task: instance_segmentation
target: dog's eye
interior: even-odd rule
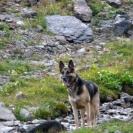
[[[64,74],[64,71],[62,71],[61,74]]]
[[[66,74],[69,74],[70,73],[69,69],[67,72],[66,70]]]

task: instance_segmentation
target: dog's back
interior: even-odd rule
[[[96,93],[98,93],[98,88],[96,84],[91,81],[88,81],[84,80],[83,83],[85,84],[86,88],[87,89],[90,96],[90,100],[91,102]]]

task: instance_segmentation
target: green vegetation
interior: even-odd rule
[[[47,77],[42,81],[40,81],[34,78],[28,78],[28,77],[24,79],[21,79],[11,83],[7,85],[2,87],[0,93],[0,101],[2,101],[8,106],[9,104],[13,104],[16,105],[16,111],[14,112],[18,119],[23,120],[22,116],[20,116],[18,112],[22,107],[22,106],[18,106],[18,102],[19,104],[20,105],[39,106],[40,108],[36,111],[34,113],[36,118],[44,118],[46,119],[50,117],[50,118],[54,118],[61,115],[62,113],[66,113],[68,109],[67,108],[67,104],[63,103],[66,102],[67,102],[67,91],[62,84],[62,82],[57,79],[53,78]],[[19,92],[22,91],[23,93],[23,97],[20,99],[16,99],[15,96],[17,92]],[[56,91],[56,96],[55,94]]]
[[[45,72],[40,75],[36,77],[30,75],[34,71],[40,69],[45,69],[45,65],[41,65],[34,66],[30,64],[26,61],[18,60],[10,60],[0,61],[0,75],[9,76],[9,83],[0,88],[0,101],[5,103],[6,105],[15,104],[15,109],[14,111],[16,118],[22,121],[25,121],[24,117],[20,115],[20,111],[25,105],[30,106],[36,106],[40,108],[33,112],[36,118],[42,118],[46,119],[50,117],[54,119],[54,118],[59,116],[63,113],[66,113],[68,109],[67,106],[68,101],[67,90],[58,76],[56,77],[49,77]],[[133,45],[132,41],[121,41],[114,41],[116,42],[106,44],[105,49],[101,54],[96,49],[92,48],[85,54],[80,56],[72,56],[62,57],[61,60],[67,64],[71,57],[76,64],[76,69],[80,69],[87,64],[91,64],[91,67],[89,69],[78,71],[77,72],[83,79],[95,81],[99,87],[101,100],[105,101],[109,95],[111,97],[116,100],[120,91],[123,86],[129,86],[129,94],[133,94],[133,70],[132,72],[133,64]],[[46,28],[46,22],[45,15],[52,15],[56,14],[65,15],[72,15],[72,12],[67,10],[66,5],[73,2],[70,0],[57,0],[56,3],[51,3],[46,0],[42,0],[42,5],[37,6],[30,7],[37,11],[38,14],[32,19],[24,19],[25,25],[20,26],[23,29],[28,29],[30,30],[37,27],[39,25],[43,28],[42,33],[52,35]],[[113,121],[108,123],[107,122],[93,128],[85,128],[74,131],[71,132],[76,133],[99,133],[104,132],[113,133],[117,130],[119,130],[123,133],[130,133],[133,131],[131,123]],[[13,31],[4,23],[0,21],[0,30],[4,33],[0,40],[0,48],[4,48],[8,44],[18,40],[22,39],[21,33]],[[105,4],[102,4],[100,0],[90,0],[88,4],[93,11],[93,16],[97,17],[98,13],[102,11],[106,6]],[[114,10],[114,8],[109,8],[108,11],[107,18],[112,18],[116,16],[122,10]],[[32,39],[27,40],[27,45],[39,44],[41,40],[41,36],[38,36],[38,40],[34,43]],[[15,96],[20,90],[23,94],[22,99],[16,99]],[[38,60],[42,58],[38,55],[34,54],[31,59]],[[8,13],[16,13],[16,16],[20,16],[15,9],[11,10],[8,10]],[[59,73],[58,65],[53,68]],[[4,5],[6,1],[2,0],[0,7]],[[17,54],[23,54],[18,49]],[[56,61],[59,62],[60,58],[55,58]]]
[[[39,7],[34,7],[35,10],[39,13],[43,14],[44,16],[47,15],[52,15],[56,14],[65,15],[70,15],[71,13],[71,12],[67,10],[67,4],[72,3],[72,0],[58,0],[54,3],[51,3],[50,0],[44,1],[46,0],[42,0],[41,2],[42,6],[40,9],[40,7],[38,8]],[[45,8],[45,10],[42,10],[42,8]]]
[[[5,46],[9,43],[5,38],[1,38],[3,39],[0,39],[0,48],[4,47]]]
[[[21,26],[26,29],[29,28],[27,29],[35,28],[39,25],[42,26],[43,30],[43,32],[48,34],[50,35],[54,35],[51,32],[46,29],[46,21],[45,16],[48,15],[53,15],[57,14],[64,15],[69,15],[73,14],[71,12],[67,10],[67,4],[72,3],[71,0],[58,0],[57,2],[53,3],[52,3],[49,1],[42,0],[41,3],[43,5],[38,6],[40,7],[36,6],[31,7],[38,13],[37,16],[34,17],[34,20],[27,19],[23,20],[26,22],[26,25]],[[41,9],[46,9],[44,10]]]
[[[17,119],[23,121],[25,121],[25,117],[20,114],[20,111],[23,106],[21,103],[18,103],[15,108],[14,111],[14,113]]]
[[[0,74],[4,74],[17,75],[21,75],[25,72],[28,72],[36,69],[37,67],[34,66],[29,64],[28,62],[19,60],[6,60],[3,62],[2,60],[0,63]]]
[[[95,65],[93,61],[90,63],[93,64],[91,68],[80,73],[81,77],[82,77],[89,80],[95,81],[98,85],[100,90],[101,98],[103,99],[107,97],[108,96],[110,96],[115,99],[117,98],[118,94],[121,90],[122,86],[127,85],[131,87],[132,88],[133,86],[133,70],[132,72],[133,61],[131,60],[133,57],[133,53],[131,52],[133,48],[133,46],[132,42],[124,41],[118,41],[116,42],[107,44],[106,47],[107,50],[108,48],[108,52],[103,53],[101,56],[95,56],[95,60],[100,66]],[[130,93],[131,94],[133,94],[133,92],[131,88]]]
[[[28,29],[30,30],[37,27],[39,25],[43,28],[42,32],[45,34],[53,35],[50,31],[46,29],[46,21],[45,16],[48,15],[60,14],[61,15],[71,15],[72,13],[71,11],[67,10],[67,4],[72,3],[72,1],[70,0],[58,0],[57,2],[53,3],[47,0],[41,0],[41,4],[42,3],[39,7],[37,6],[32,6],[33,9],[38,12],[37,16],[34,17],[34,19],[24,19],[25,24],[20,27],[24,29]],[[15,40],[21,40],[21,36],[23,36],[19,33],[15,34],[13,30],[12,32],[7,25],[6,23],[0,22],[0,31],[1,29],[4,33],[4,35],[1,39],[0,37],[0,48],[3,48],[8,45],[7,44],[11,43]],[[13,8],[11,9],[13,10],[7,9],[8,14],[9,13],[15,13],[17,17],[18,16],[18,11]],[[2,0],[2,2],[0,2],[0,7],[6,4],[6,0]],[[35,42],[33,44],[32,40],[28,40],[28,41],[29,46],[32,42],[33,45]],[[38,36],[37,44],[40,44],[40,39]]]
[[[1,8],[3,6],[6,5],[7,0],[1,0],[0,5]]]
[[[132,121],[131,123],[125,122],[116,121],[112,121],[110,122],[106,122],[98,126],[89,128],[80,128],[82,129],[72,131],[72,133],[105,133],[103,132],[112,133],[116,133],[114,132],[119,131],[123,133],[132,133],[133,130],[132,123],[133,125]]]
[[[3,86],[0,90],[1,95],[5,96],[6,95],[10,95],[12,91],[13,92],[15,90],[20,88],[20,87],[24,86],[24,82],[21,80],[19,80],[15,82],[11,82],[7,85]]]
[[[32,66],[27,62],[16,60],[7,60],[4,62],[0,62],[0,73],[6,75],[10,75],[10,83],[2,87],[0,93],[0,100],[5,102],[7,104],[17,104],[18,100],[14,99],[15,94],[20,91],[24,92],[23,93],[23,98],[19,100],[20,104],[29,105],[36,105],[40,107],[36,112],[34,112],[36,117],[42,118],[46,118],[49,116],[53,118],[59,115],[63,112],[67,112],[66,104],[63,103],[68,101],[67,94],[67,90],[65,86],[63,86],[62,82],[57,78],[47,76],[46,74],[42,75],[44,79],[39,81],[39,77],[37,78],[24,76],[26,78],[22,78],[25,72],[29,72],[36,70],[40,68],[45,70],[45,66]],[[133,51],[133,46],[132,42],[122,41],[118,41],[111,43],[107,44],[105,48],[109,52],[104,52],[99,56],[95,49],[91,49],[93,51],[95,56],[93,56],[88,58],[89,53],[81,56],[78,61],[82,62],[76,65],[76,68],[80,68],[89,62],[92,65],[90,69],[88,69],[78,72],[79,76],[87,80],[91,80],[97,83],[99,87],[101,100],[105,101],[109,95],[111,97],[114,99],[117,99],[118,95],[121,91],[122,86],[129,86],[132,88],[133,84],[133,73],[132,69],[133,65],[133,61],[132,60],[133,56],[132,49]],[[62,61],[68,63],[70,57],[65,57],[67,58],[62,58]],[[128,94],[133,94],[133,92],[131,88]],[[55,70],[59,72],[57,64],[57,69],[55,66]],[[72,57],[74,61],[78,57]],[[55,60],[59,63],[59,58]],[[65,111],[61,110],[65,108]],[[56,96],[55,94],[56,91]]]
[[[3,36],[4,37],[0,38],[0,48],[7,45],[8,41],[9,42],[5,37],[9,37],[10,33],[10,31],[8,27],[5,23],[0,22],[0,30],[3,31]]]
[[[93,12],[93,16],[97,15],[99,12],[103,10],[106,5],[107,4],[103,4],[100,0],[94,1],[96,0],[90,0],[88,3],[88,4],[92,10]]]
[[[36,117],[37,118],[41,118],[45,119],[49,118],[49,117],[53,119],[54,118],[58,117],[62,114],[66,114],[68,110],[66,105],[60,102],[58,102],[53,99],[47,99],[45,103],[43,104],[46,105],[41,107],[36,111],[34,113]]]

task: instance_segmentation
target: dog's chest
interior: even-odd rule
[[[76,102],[77,101],[81,99],[79,95],[77,95],[77,91],[74,91],[69,89],[69,100]]]
[[[72,96],[69,96],[69,100],[73,101],[74,102],[80,101],[82,99],[77,95],[76,94]]]
[[[85,106],[83,100],[79,97],[81,96],[75,96],[73,97],[69,96],[69,100],[72,105],[72,103],[75,104],[77,109],[83,109],[84,107]]]
[[[87,90],[83,88],[83,92],[79,95],[78,96],[77,91],[70,91],[69,89],[69,100],[72,106],[74,105],[75,106],[76,104],[77,109],[81,109],[85,107],[85,105],[89,102],[89,98]]]

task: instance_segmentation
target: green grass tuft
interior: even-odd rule
[[[60,102],[58,102],[51,98],[52,99],[47,99],[44,104],[45,105],[41,107],[36,111],[34,113],[36,118],[41,118],[45,119],[49,118],[53,119],[57,117],[61,116],[61,114],[66,114],[68,110],[67,106],[64,104]]]
[[[90,0],[88,3],[93,12],[93,16],[97,15],[99,12],[103,10],[106,5],[101,3],[101,1],[100,0],[94,1],[96,0]]]
[[[84,128],[80,128],[82,129],[72,131],[72,133],[106,133],[104,132],[111,133],[116,133],[114,132],[119,131],[123,133],[132,133],[133,129],[132,123],[133,124],[132,122],[123,122],[112,120],[114,121],[108,122],[106,122],[102,124],[95,127],[86,128],[88,127]]]

